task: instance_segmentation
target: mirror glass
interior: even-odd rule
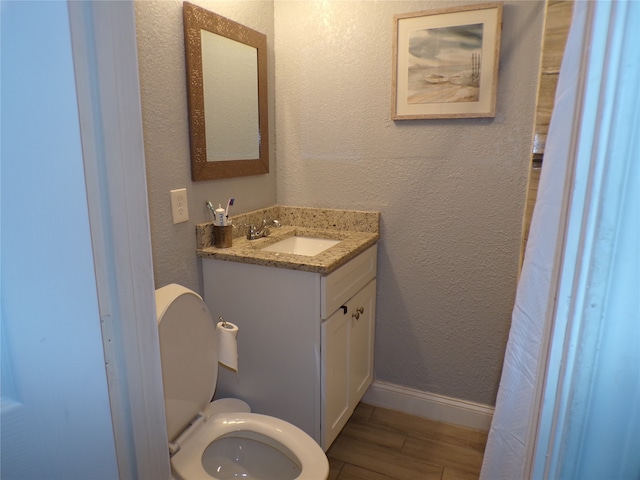
[[[186,2],[183,7],[185,34],[185,43],[188,89],[192,176],[193,181],[207,180],[269,173],[267,107],[266,36],[219,15]]]
[[[205,115],[207,161],[221,161],[259,158],[259,131],[257,49],[201,29],[204,107]]]

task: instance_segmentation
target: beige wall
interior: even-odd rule
[[[271,46],[272,132],[277,166],[266,176],[191,184],[189,174],[181,6],[180,2],[137,3],[141,80],[155,274],[157,286],[175,281],[201,292],[200,269],[194,253],[193,224],[209,218],[202,205],[207,198],[217,202],[235,195],[238,213],[276,203],[300,206],[378,210],[382,211],[382,237],[379,250],[378,309],[376,340],[376,379],[423,391],[488,404],[494,404],[516,287],[521,227],[531,143],[544,7],[544,2],[514,1],[505,3],[496,119],[423,120],[394,122],[390,120],[392,17],[396,14],[470,3],[441,1],[279,1],[273,2],[195,2],[267,34]],[[187,185],[192,222],[174,226],[171,222],[168,190]]]

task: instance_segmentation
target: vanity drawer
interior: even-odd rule
[[[330,274],[325,276],[321,277],[321,319],[327,318],[376,276],[377,260],[377,244],[373,246]]]

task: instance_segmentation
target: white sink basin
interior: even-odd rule
[[[338,240],[300,236],[292,236],[263,248],[260,250],[279,253],[303,255],[310,256],[314,256],[341,242]]]

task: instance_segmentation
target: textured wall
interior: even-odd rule
[[[468,2],[422,1],[313,1],[193,2],[267,34],[269,43],[270,115],[272,163],[277,149],[277,200],[275,164],[269,175],[196,183],[190,181],[188,128],[181,1],[136,2],[141,87],[155,277],[157,287],[174,281],[201,292],[201,268],[195,256],[194,224],[210,219],[203,205],[206,200],[221,202],[234,195],[238,213],[275,204],[335,208],[373,209],[382,211],[382,239],[379,246],[378,311],[376,338],[376,379],[412,388],[487,404],[494,404],[515,291],[521,226],[533,124],[544,1],[505,2],[496,119],[390,121],[392,15],[434,9]],[[187,186],[191,221],[173,226],[168,191]]]
[[[271,168],[269,174],[241,178],[198,182],[191,182],[186,80],[182,10],[182,0],[143,1],[135,3],[145,147],[154,269],[156,288],[175,282],[202,293],[201,265],[195,254],[195,224],[211,220],[212,216],[204,206],[207,200],[224,204],[230,196],[237,198],[233,212],[239,213],[275,204],[275,111],[273,37],[273,3],[269,1],[231,1],[195,0],[191,2],[266,34],[268,38]],[[172,225],[169,190],[187,187],[190,222]]]
[[[376,338],[376,379],[424,391],[494,405],[516,287],[520,237],[532,133],[544,7],[544,1],[505,2],[496,117],[492,119],[427,120],[394,122],[390,120],[392,19],[394,14],[436,9],[470,2],[418,1],[276,2],[275,9],[277,172],[277,200],[279,204],[334,208],[376,209],[382,212],[382,238],[379,246],[378,307]]]

